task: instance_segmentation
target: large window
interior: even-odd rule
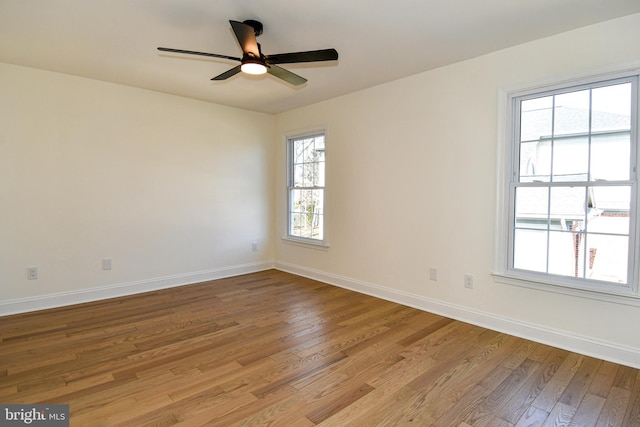
[[[595,81],[510,96],[511,110],[509,155],[510,169],[508,188],[508,225],[506,252],[506,274],[527,281],[609,293],[637,295],[637,187],[636,183],[637,153],[637,108],[638,76],[634,75],[611,79]]]
[[[287,179],[288,193],[287,238],[317,244],[325,244],[324,224],[325,216],[324,207],[325,185],[325,135],[320,133],[287,139],[287,146],[288,170]]]

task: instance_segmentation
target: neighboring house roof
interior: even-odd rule
[[[518,219],[529,218],[534,219],[551,217],[551,219],[578,220],[585,220],[585,213],[591,217],[599,214],[601,211],[594,208],[594,201],[592,191],[585,197],[585,189],[582,187],[553,187],[552,190],[551,212],[548,212],[548,193],[546,188],[520,188],[516,198],[516,215]]]
[[[589,131],[589,110],[570,107],[555,107],[556,118],[551,129],[551,108],[522,111],[523,121],[521,141],[534,141],[551,137],[552,131],[554,136],[557,137],[568,135],[585,134]],[[630,130],[630,116],[621,114],[598,111],[593,111],[591,121],[592,125],[591,132],[596,133],[615,131]]]
[[[558,139],[574,139],[578,141],[589,135],[596,137],[599,142],[608,142],[611,135],[630,132],[630,117],[626,115],[596,111],[592,112],[591,122],[595,124],[589,133],[589,110],[567,107],[556,107],[556,119],[552,135],[551,122],[551,108],[523,112],[522,141],[520,154],[523,160],[520,165],[525,165],[541,177],[549,176],[550,171],[542,171],[539,156],[544,156],[549,164],[551,146],[550,141]],[[550,196],[547,188],[519,188],[516,199],[516,215],[519,220],[556,219],[569,221],[590,219],[601,214],[604,208],[618,209],[625,204],[609,201],[599,204],[592,187],[577,186],[573,187],[552,187]],[[586,181],[586,171],[571,177],[572,181]],[[576,158],[569,155],[555,157],[555,163],[560,159],[567,161]],[[562,165],[555,165],[563,170]]]

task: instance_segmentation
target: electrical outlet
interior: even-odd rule
[[[27,276],[28,280],[33,280],[38,279],[38,268],[36,267],[28,267],[27,270]]]
[[[108,258],[104,258],[103,261],[103,270],[112,270],[112,259]]]
[[[257,241],[253,241],[252,244],[252,250],[253,252],[257,252],[258,250],[258,245]]]
[[[430,280],[435,281],[439,280],[438,279],[438,272],[437,268],[430,268],[429,271],[429,276]]]
[[[473,289],[474,287],[474,279],[473,275],[469,274],[465,274],[464,277],[464,287],[468,289]]]

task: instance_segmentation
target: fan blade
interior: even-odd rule
[[[244,54],[252,54],[256,58],[260,58],[260,49],[259,49],[255,34],[255,30],[250,26],[241,22],[231,20],[230,23],[232,27],[236,37],[242,49]]]
[[[288,53],[271,55],[267,55],[266,59],[269,64],[300,63],[305,62],[311,62],[330,61],[338,59],[338,52],[334,49],[326,49],[322,50]]]
[[[224,55],[209,53],[193,51],[177,49],[158,47],[157,49],[161,51],[168,52],[187,54],[197,55],[204,56],[219,58],[227,59],[231,60],[240,61],[242,60],[240,58]]]
[[[301,85],[307,82],[307,79],[304,78],[285,69],[275,65],[271,65],[268,69],[268,73],[289,83],[295,86]]]
[[[225,80],[237,74],[241,71],[241,66],[239,65],[217,76],[212,78],[211,80],[219,81],[220,80]]]

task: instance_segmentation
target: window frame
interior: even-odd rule
[[[640,196],[637,173],[640,165],[640,153],[638,129],[640,122],[639,100],[640,84],[640,69],[631,70],[569,80],[554,84],[547,84],[522,89],[500,90],[500,147],[498,159],[498,209],[496,219],[496,250],[494,276],[497,282],[516,285],[560,293],[604,299],[640,305],[639,285],[640,249],[640,216],[638,211]],[[625,81],[631,82],[632,86],[631,100],[632,104],[630,131],[630,174],[628,183],[631,187],[631,203],[629,215],[629,248],[627,270],[627,284],[623,286],[607,282],[556,275],[545,272],[536,272],[514,268],[513,252],[515,225],[515,189],[519,180],[520,118],[518,101],[580,90]],[[583,181],[588,188],[596,181]],[[552,188],[551,184],[541,188]]]
[[[285,135],[286,153],[286,200],[284,224],[285,229],[282,239],[287,242],[321,249],[328,248],[327,237],[327,230],[326,211],[327,204],[326,189],[327,185],[326,178],[327,152],[327,133],[325,129],[317,129]],[[325,151],[324,160],[324,171],[325,177],[324,186],[302,187],[294,185],[294,178],[293,145],[295,141],[318,137],[321,136],[324,138]],[[322,190],[322,201],[323,211],[319,219],[322,221],[322,239],[299,236],[291,234],[291,214],[292,192],[294,189]]]

